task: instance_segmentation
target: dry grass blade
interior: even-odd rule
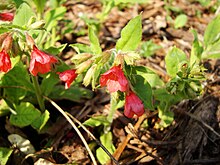
[[[112,160],[116,165],[119,165],[119,163],[111,154],[101,143],[87,128],[79,121],[74,117],[70,114],[66,112],[68,116],[70,116],[74,122],[78,123],[80,127],[81,127],[93,138],[96,142],[106,153]]]
[[[97,165],[97,163],[94,156],[89,147],[86,141],[81,133],[77,127],[70,118],[65,112],[65,111],[61,109],[63,108],[61,108],[53,101],[47,97],[44,96],[44,98],[50,102],[58,111],[62,114],[71,125],[77,133],[80,138],[85,146],[91,158],[94,165]]]

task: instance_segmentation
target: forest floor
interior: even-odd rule
[[[204,92],[201,96],[194,100],[184,100],[172,107],[175,117],[173,122],[168,128],[162,128],[158,127],[159,120],[157,111],[150,111],[139,118],[127,119],[121,110],[117,111],[115,115],[111,130],[113,134],[113,142],[116,149],[120,150],[121,145],[125,145],[117,155],[119,163],[128,165],[143,164],[175,165],[182,164],[200,164],[215,165],[220,164],[220,92],[220,60],[209,60],[203,62],[204,66],[207,70],[207,79],[204,83]],[[207,25],[215,16],[215,12],[212,11],[214,0],[206,8],[199,3],[182,0],[175,1],[168,10],[164,1],[160,0],[156,0],[149,3],[114,7],[100,26],[99,39],[103,50],[111,49],[115,44],[116,40],[120,37],[120,31],[130,19],[142,12],[143,41],[150,40],[161,47],[153,55],[147,58],[144,57],[137,63],[150,67],[156,71],[165,82],[169,79],[166,72],[164,58],[171,46],[175,46],[181,49],[189,56],[192,46],[193,39],[192,28],[197,30],[199,38],[202,39]],[[6,121],[1,119],[0,130],[6,134],[10,133],[21,132],[30,140],[37,150],[37,154],[26,159],[21,153],[17,152],[12,155],[8,163],[13,165],[28,164],[34,160],[36,165],[45,164],[65,164],[73,162],[76,164],[93,164],[86,149],[77,134],[70,125],[61,115],[46,134],[38,134],[35,132],[30,132],[29,128],[19,129],[12,126]],[[87,25],[79,16],[81,12],[85,14],[90,18],[96,18],[98,13],[102,11],[102,3],[98,1],[87,0],[81,1],[67,1],[65,5],[68,10],[66,17],[70,20],[74,20],[74,33],[66,35],[60,40],[60,43],[80,43],[89,44],[89,40],[86,34]],[[99,114],[106,114],[109,109],[110,100],[109,95],[101,89],[94,92],[94,97],[81,103],[75,103],[67,100],[63,100],[56,103],[66,110],[82,123],[90,117]],[[175,29],[172,23],[167,21],[167,16],[174,18],[180,13],[185,13],[188,17],[186,25],[182,28]],[[65,49],[65,53],[62,54],[62,58],[69,64],[71,64],[70,58],[75,52],[71,49]],[[80,130],[89,144],[92,140],[86,132],[80,128]],[[99,138],[98,129],[88,128],[98,140]],[[41,148],[50,142],[50,149],[45,150]],[[179,10],[174,12],[174,7]],[[3,142],[5,136],[1,137]],[[144,126],[147,122],[149,126]]]

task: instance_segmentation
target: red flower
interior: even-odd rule
[[[51,64],[56,63],[58,60],[56,58],[41,51],[35,46],[34,45],[31,55],[30,67],[29,70],[33,76],[35,76],[39,73],[43,74],[49,72],[51,69]]]
[[[0,13],[0,20],[5,21],[12,21],[14,18],[14,14],[12,13]]]
[[[107,88],[110,93],[113,92],[119,91],[124,92],[128,89],[128,81],[124,75],[124,74],[121,68],[119,67],[121,66],[115,66],[113,67],[108,71],[106,73],[102,74],[100,80],[100,84],[102,87],[107,85]]]
[[[66,71],[59,73],[58,72],[60,80],[65,82],[65,89],[71,88],[70,87],[71,83],[74,81],[77,76],[76,72],[75,74],[76,70],[66,70]]]
[[[11,68],[11,64],[10,57],[3,48],[2,51],[0,53],[0,71],[7,73]]]
[[[144,115],[142,114],[146,111],[144,111],[144,106],[141,100],[140,99],[135,93],[131,92],[130,93],[126,95],[125,101],[125,105],[124,112],[125,116],[129,118],[132,118],[135,113],[138,116]]]

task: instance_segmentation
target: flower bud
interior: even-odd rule
[[[8,34],[8,33],[4,33],[0,35],[0,47],[7,36]]]
[[[140,55],[134,52],[127,52],[124,56],[124,58],[125,62],[129,65],[134,65],[135,61],[135,60],[140,59]]]
[[[29,26],[29,29],[36,29],[43,28],[45,24],[45,21],[41,20],[39,21],[37,21],[33,23]]]
[[[7,35],[7,36],[4,40],[2,44],[2,47],[7,53],[11,50],[12,46],[13,39],[12,38],[12,34],[11,34]]]
[[[76,73],[78,73],[78,74],[83,72],[88,69],[91,65],[93,61],[92,60],[89,60],[85,61],[77,66],[76,68],[76,70],[77,68]]]
[[[90,67],[85,76],[83,80],[83,82],[84,86],[88,86],[90,83],[94,74],[96,66],[98,65],[96,64],[94,64],[94,65]]]
[[[17,41],[13,41],[12,46],[11,53],[13,57],[16,57],[21,51],[21,50]]]
[[[27,32],[26,35],[26,40],[28,45],[32,50],[33,48],[33,47],[35,44],[34,40]]]
[[[109,59],[111,56],[111,52],[109,51],[104,51],[106,52],[102,52],[101,56],[102,54],[102,58],[100,62],[104,64],[109,61]]]
[[[75,55],[72,57],[72,61],[76,64],[82,63],[83,62],[87,60],[92,57],[92,54],[86,53],[82,53],[80,54]]]

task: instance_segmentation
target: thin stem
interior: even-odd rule
[[[35,91],[35,92],[39,106],[41,111],[44,112],[45,110],[45,106],[43,97],[38,81],[37,76],[31,76],[32,78],[33,83]]]
[[[58,105],[53,101],[47,97],[45,95],[44,98],[50,102],[58,111],[62,114],[71,125],[77,133],[80,138],[85,146],[91,158],[94,165],[97,165],[95,158],[87,143],[85,139],[77,127],[70,118],[65,112],[62,108],[58,107],[60,106]]]

